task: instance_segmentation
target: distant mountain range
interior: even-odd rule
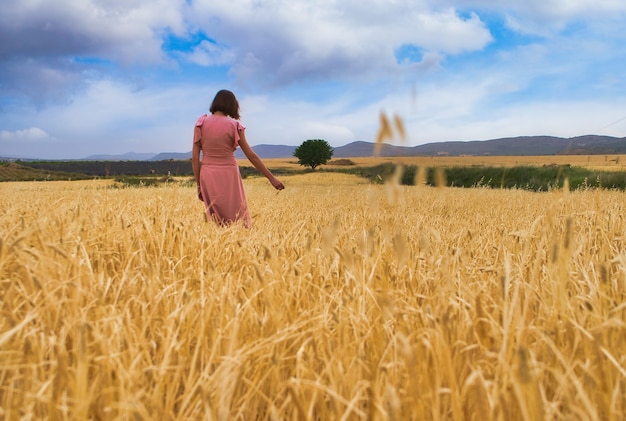
[[[415,146],[407,146],[384,144],[380,148],[379,156],[387,157],[418,156],[445,156],[484,155],[501,156],[558,155],[581,155],[626,154],[626,137],[620,138],[608,136],[589,135],[570,138],[564,138],[548,136],[527,136],[479,141],[452,141],[431,143]],[[191,158],[191,151],[184,153],[169,152],[155,154],[151,153],[129,153],[118,155],[93,155],[83,160],[118,161],[131,161],[135,160],[146,161],[179,160],[187,160]],[[356,141],[343,146],[334,148],[333,158],[353,158],[373,156],[376,143],[360,141]],[[288,158],[293,157],[296,146],[262,144],[251,147],[261,158]],[[238,149],[234,155],[238,158],[244,158],[244,154]]]
[[[511,156],[550,155],[575,155],[626,154],[626,137],[622,138],[594,135],[587,135],[570,138],[565,138],[546,136],[527,136],[479,141],[452,141],[431,143],[415,146],[407,146],[384,144],[380,147],[379,155],[384,157],[405,156],[428,156],[447,155],[452,156],[475,155]],[[356,141],[343,146],[334,148],[333,158],[352,158],[373,156],[376,143],[360,141]],[[274,145],[263,145],[251,147],[261,158],[288,158],[293,156],[296,146]],[[186,153],[162,153],[154,156],[150,160],[190,159],[191,152]],[[245,157],[239,148],[234,155],[239,158]]]
[[[106,154],[91,155],[83,160],[90,160],[107,161],[111,160],[118,161],[144,161],[154,160],[155,156],[155,153],[142,153],[128,152],[128,153],[116,155]]]

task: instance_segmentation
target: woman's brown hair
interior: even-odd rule
[[[217,93],[211,105],[210,110],[212,114],[218,111],[222,112],[226,115],[238,120],[240,119],[239,110],[239,104],[233,92],[226,90],[221,90],[217,92]]]

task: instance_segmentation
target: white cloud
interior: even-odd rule
[[[180,56],[187,61],[206,67],[227,65],[232,63],[235,58],[235,52],[227,47],[205,40],[204,40],[190,53],[181,53]]]
[[[0,141],[7,142],[5,141],[20,142],[40,141],[45,140],[54,140],[45,131],[37,127],[32,127],[30,128],[22,129],[10,131],[11,130],[0,130]]]
[[[184,0],[124,1],[83,0],[79,1],[63,0],[52,2],[42,0],[10,2],[3,6],[3,12],[0,16],[0,40],[3,45],[0,50],[3,54],[27,56],[45,53],[50,57],[56,55],[81,56],[106,58],[130,63],[137,62],[158,62],[162,60],[161,43],[161,32],[166,29],[181,33],[184,29],[182,15]]]
[[[609,97],[601,96],[594,97],[555,95],[527,95],[526,91],[533,88],[538,83],[532,80],[536,76],[531,72],[527,74],[523,66],[515,69],[510,62],[491,69],[484,74],[441,80],[437,83],[418,84],[414,101],[409,93],[398,92],[386,98],[378,104],[389,116],[396,114],[404,119],[409,144],[413,145],[433,142],[457,140],[485,140],[494,138],[533,135],[549,135],[561,137],[573,137],[588,134],[598,134],[619,137],[623,137],[626,132],[626,91]],[[372,116],[376,111],[371,109],[367,112]],[[557,74],[555,78],[564,77]]]
[[[564,101],[540,102],[521,105],[516,104],[503,108],[498,115],[491,118],[478,118],[474,117],[456,121],[452,123],[445,118],[440,121],[412,122],[409,126],[411,130],[421,134],[423,140],[418,143],[427,143],[432,141],[455,140],[484,140],[502,137],[508,137],[540,135],[548,135],[560,137],[574,137],[589,134],[594,134],[623,137],[626,130],[626,122],[624,112],[615,111],[626,102],[626,98],[620,98],[610,102],[591,101]]]
[[[85,92],[71,103],[42,113],[41,117],[54,132],[56,136],[76,143],[76,152],[85,155],[87,150],[103,153],[143,152],[184,151],[191,148],[191,138],[196,117],[206,110],[217,87],[209,85],[203,88],[179,85],[174,88],[149,88],[138,90],[131,84],[121,83],[110,80],[99,80],[93,82]]]
[[[298,144],[309,138],[324,138],[336,146],[355,140],[375,140],[381,111],[404,117],[410,144],[444,140],[464,140],[529,134],[578,135],[606,128],[602,134],[622,135],[626,130],[626,77],[621,73],[626,55],[624,26],[626,2],[615,0],[393,0],[193,0],[62,0],[56,1],[32,0],[4,3],[0,19],[0,134],[3,156],[19,144],[41,146],[33,149],[39,156],[80,158],[95,153],[189,151],[194,118],[206,111],[217,89],[230,88],[238,95],[251,143]],[[520,33],[542,35],[538,37],[516,37],[501,25],[506,23]]]
[[[488,10],[492,12],[498,12],[504,15],[510,28],[525,34],[530,34],[549,37],[562,30],[569,24],[573,22],[587,22],[597,19],[610,20],[617,19],[622,20],[626,11],[626,2],[619,0],[500,0],[496,1],[488,0],[443,0],[444,3],[465,10]]]
[[[455,54],[483,49],[492,39],[488,29],[475,13],[464,19],[451,8],[430,10],[415,2],[356,2],[285,0],[266,3],[262,6],[246,1],[207,0],[193,3],[193,22],[213,39],[239,52],[232,70],[242,81],[252,79],[274,86],[301,81],[331,78],[343,80],[388,73],[399,68],[394,52],[402,45],[413,45],[430,53]]]

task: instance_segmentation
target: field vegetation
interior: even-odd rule
[[[435,185],[443,179],[448,186],[461,187],[517,188],[535,191],[546,191],[563,188],[565,182],[572,189],[602,188],[626,190],[626,179],[625,164],[620,155],[578,155],[564,156],[557,155],[533,157],[523,156],[478,157],[474,156],[456,157],[415,157],[334,159],[317,169],[324,172],[355,174],[375,183],[384,183],[394,178],[398,165],[402,167],[403,175],[399,183],[413,186],[419,170],[427,168],[423,178],[426,184]],[[0,163],[0,181],[30,181],[73,180],[101,178],[115,179],[120,186],[154,186],[192,176],[190,161],[46,161],[11,163]],[[274,173],[280,176],[306,173],[298,162],[292,159],[267,159]],[[258,172],[245,161],[240,161],[240,172],[244,178],[257,176]]]
[[[585,168],[590,170],[611,171],[626,171],[626,158],[622,155],[552,155],[530,156],[449,156],[443,155],[441,156],[382,157],[350,158],[356,166],[373,166],[388,163],[398,163],[409,166],[427,167],[431,168],[440,167],[501,167],[534,166],[538,167],[549,166],[568,166]],[[286,160],[274,160],[274,165],[284,164]]]
[[[601,171],[567,165],[532,166],[528,165],[511,167],[459,167],[455,166],[430,168],[426,169],[412,165],[394,164],[390,162],[368,167],[348,167],[344,169],[335,169],[331,171],[358,175],[376,183],[384,183],[390,181],[400,173],[399,182],[404,185],[415,185],[421,168],[423,172],[423,183],[434,186],[441,182],[450,187],[464,187],[503,188],[507,189],[514,188],[536,191],[549,191],[555,189],[562,189],[567,183],[572,190],[598,188],[626,190],[626,173],[619,171]]]
[[[92,176],[76,172],[56,171],[51,171],[44,169],[28,167],[14,162],[0,162],[0,181],[36,181],[81,180],[93,178]]]
[[[555,188],[541,194],[522,189],[450,188],[424,185],[426,171],[415,174],[416,186],[403,186],[399,172],[380,185],[353,174],[315,172],[282,176],[286,189],[278,194],[262,178],[248,177],[245,181],[254,228],[220,228],[207,221],[192,184],[166,182],[153,187],[115,189],[115,180],[1,183],[0,224],[0,419],[23,419],[406,420],[621,420],[626,412],[626,195],[617,190]]]

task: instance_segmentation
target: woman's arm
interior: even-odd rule
[[[194,127],[194,141],[192,151],[192,168],[195,180],[197,187],[197,194],[199,199],[203,200],[200,188],[200,170],[201,166],[200,159],[201,146],[201,142],[196,142],[200,135],[200,127]]]
[[[200,181],[200,155],[201,147],[200,143],[195,143],[193,144],[192,155],[192,168],[195,179],[197,185],[199,185]]]
[[[265,176],[276,189],[280,190],[284,189],[283,183],[274,176],[271,172],[265,165],[261,158],[252,150],[247,141],[245,134],[245,130],[239,130],[240,139],[239,140],[239,145],[247,158],[259,172]]]

